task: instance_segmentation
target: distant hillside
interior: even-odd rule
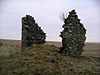
[[[85,48],[84,46],[84,50],[83,55],[91,56],[100,57],[100,43],[88,43],[87,41]],[[11,45],[16,45],[21,46],[21,40],[9,40],[1,39],[0,42],[5,43]],[[61,47],[61,42],[53,41],[48,41],[44,44],[50,45],[54,45],[58,47]]]
[[[86,47],[85,45],[84,49],[89,50],[100,50],[100,43],[94,43],[86,42]],[[13,44],[21,45],[21,40],[12,40],[0,39],[0,42],[8,44],[15,45]],[[61,47],[62,43],[61,45],[61,42],[53,41],[46,41],[45,45],[46,44],[50,45],[54,45],[58,47]]]
[[[21,40],[12,40],[4,39],[0,39],[0,43],[1,42],[5,44],[14,45],[19,45],[20,47],[21,43]]]
[[[100,43],[95,43],[91,42],[90,44],[90,42],[86,42],[84,49],[89,50],[100,50]],[[53,41],[47,41],[46,44],[53,45],[58,46],[56,47],[61,47],[62,45],[62,43],[61,42]]]
[[[88,42],[85,44],[84,51],[82,54],[86,56],[89,56],[100,57],[100,43],[92,43]],[[62,43],[61,45],[61,42],[48,41],[45,43],[48,45],[54,45],[58,47],[61,47]]]

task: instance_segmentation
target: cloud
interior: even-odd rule
[[[0,17],[1,15],[0,22],[0,35],[2,32],[2,36],[0,36],[0,37],[5,38],[7,38],[7,34],[9,38],[14,38],[18,39],[21,38],[21,18],[27,14],[33,15],[36,21],[42,28],[47,34],[47,40],[52,40],[59,41],[57,40],[61,41],[60,37],[59,36],[60,32],[62,29],[63,22],[61,22],[59,17],[62,12],[67,13],[73,9],[76,9],[76,11],[78,15],[81,20],[81,21],[85,26],[88,31],[87,32],[87,37],[88,37],[87,41],[100,41],[98,38],[99,34],[98,29],[99,31],[99,11],[98,13],[99,8],[99,4],[97,4],[99,0],[86,0],[80,1],[82,0],[75,0],[73,3],[73,0],[0,0],[1,7],[0,8]],[[7,32],[12,34],[10,34],[8,35]],[[95,39],[93,40],[91,40],[91,38]],[[11,33],[11,31],[13,32],[15,33]],[[92,36],[93,36],[95,37],[91,37]],[[92,34],[93,33],[95,34]]]

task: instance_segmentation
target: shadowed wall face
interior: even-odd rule
[[[22,50],[23,50],[28,47],[30,47],[34,44],[44,44],[45,43],[46,35],[42,30],[41,27],[39,27],[37,23],[35,21],[33,17],[29,15],[26,15],[26,17],[23,17],[22,20]]]

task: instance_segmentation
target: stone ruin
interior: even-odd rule
[[[26,17],[23,17],[22,20],[22,50],[26,49],[24,48],[30,47],[34,44],[44,44],[45,42],[46,37],[46,33],[44,33],[44,32],[41,28],[41,26],[40,28],[36,22],[35,23],[34,17],[30,16],[31,15],[26,15]]]
[[[86,38],[85,33],[86,35],[86,30],[83,25],[84,24],[80,23],[80,19],[78,19],[78,15],[77,17],[75,10],[73,10],[70,12],[69,13],[68,17],[64,19],[64,25],[62,26],[64,29],[61,33],[61,35],[60,35],[62,39],[62,47],[60,51],[61,52],[62,52],[71,56],[80,56],[83,51],[83,48],[85,44],[84,45]]]

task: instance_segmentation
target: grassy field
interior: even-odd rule
[[[21,48],[20,50],[21,46],[20,41],[16,40],[0,40],[0,56],[7,55],[7,56],[21,51]]]
[[[62,54],[59,53],[59,48],[53,45],[37,45],[33,47],[25,50],[23,53],[18,53],[7,56],[0,56],[0,74],[3,75],[94,75],[99,74],[100,66],[100,60],[96,58],[90,57],[92,58],[84,57],[76,58],[72,57]]]
[[[100,58],[98,58],[87,56],[89,57],[85,56],[85,55],[78,58],[71,57],[60,53],[58,52],[59,50],[59,48],[61,44],[60,42],[58,47],[57,45],[58,45],[57,43],[59,42],[48,42],[44,45],[37,45],[27,49],[21,53],[20,48],[19,42],[17,40],[16,42],[12,40],[12,44],[10,40],[9,42],[2,41],[2,48],[0,45],[1,53],[4,53],[5,55],[1,55],[0,58],[0,75],[100,75]],[[6,53],[10,53],[8,54],[6,55]],[[92,49],[91,51],[93,51]],[[89,46],[88,47],[89,49]]]

